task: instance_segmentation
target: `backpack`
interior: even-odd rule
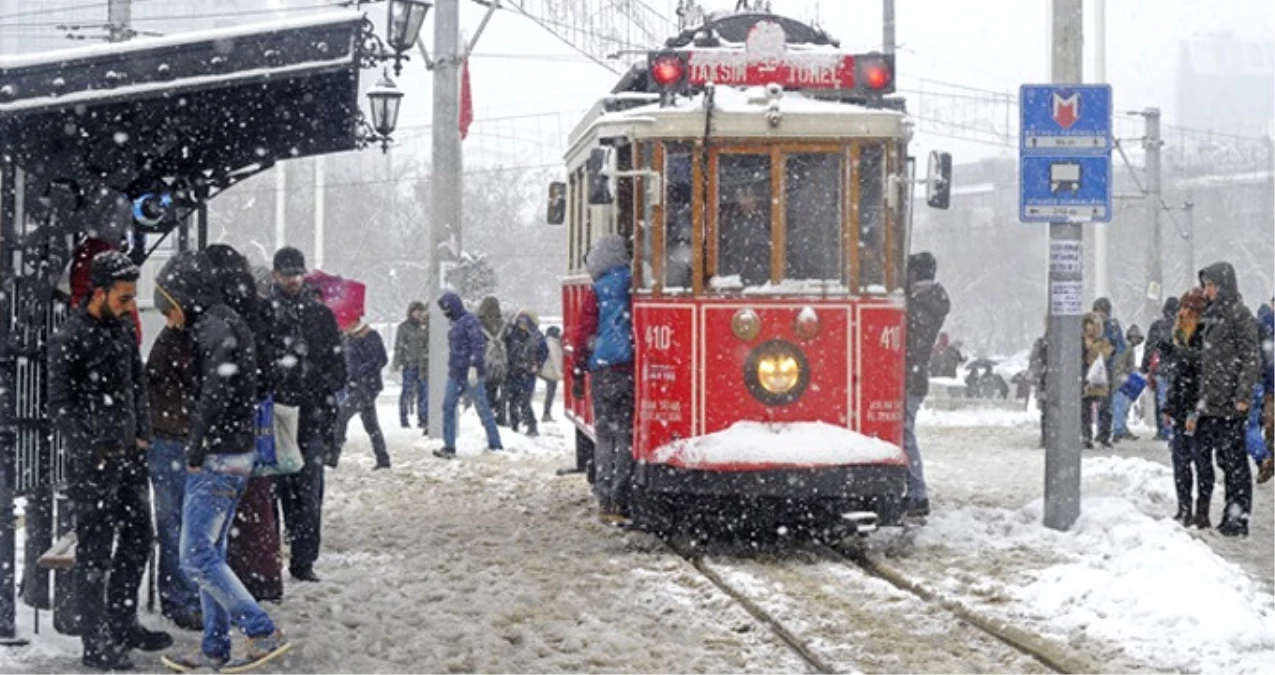
[[[504,380],[508,369],[508,359],[504,342],[499,336],[494,337],[483,327],[483,333],[486,338],[486,344],[484,356],[487,381],[492,382],[500,382]]]

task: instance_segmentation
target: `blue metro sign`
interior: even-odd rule
[[[1024,222],[1109,222],[1112,214],[1111,190],[1112,108],[1112,93],[1109,85],[1023,85],[1020,90],[1020,219]]]

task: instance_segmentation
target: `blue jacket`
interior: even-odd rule
[[[594,289],[598,304],[598,325],[596,341],[589,361],[589,370],[631,363],[633,359],[632,326],[630,295],[631,273],[626,265],[611,268],[600,275],[594,283]]]
[[[1128,345],[1123,330],[1119,321],[1113,318],[1109,318],[1104,323],[1104,337],[1110,342],[1114,349],[1113,355],[1122,353],[1128,349]],[[1112,361],[1108,359],[1108,365]]]
[[[1256,313],[1259,324],[1259,336],[1261,343],[1262,371],[1261,381],[1265,392],[1270,393],[1275,390],[1275,312],[1269,304],[1263,304]]]
[[[479,377],[486,377],[485,360],[486,340],[479,320],[464,308],[464,304],[458,295],[453,292],[445,292],[438,303],[444,314],[452,323],[448,336],[449,348],[448,375],[449,379],[465,381],[468,376],[468,368],[475,367]]]

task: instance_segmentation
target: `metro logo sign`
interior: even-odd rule
[[[1059,91],[1054,93],[1052,97],[1052,118],[1062,129],[1069,129],[1080,119],[1080,95],[1076,92]]]

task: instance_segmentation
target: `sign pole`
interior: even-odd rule
[[[1075,301],[1083,299],[1083,265],[1069,266],[1060,260],[1071,251],[1083,251],[1083,231],[1081,222],[1054,222],[1050,224],[1049,317],[1048,328],[1045,478],[1043,524],[1051,529],[1067,531],[1080,515],[1081,448],[1080,443],[1082,362],[1082,304]],[[1052,0],[1052,51],[1051,80],[1056,84],[1078,83],[1082,80],[1083,57],[1083,0]]]

